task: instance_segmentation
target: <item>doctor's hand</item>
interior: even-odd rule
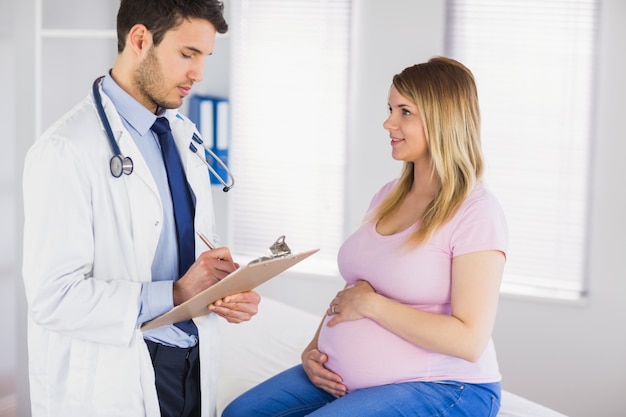
[[[215,248],[215,249],[203,252],[182,277],[174,282],[173,287],[173,301],[175,306],[181,304],[207,288],[215,284],[235,270],[240,267],[237,263],[233,262],[229,249],[225,247]]]
[[[208,306],[209,310],[224,318],[230,323],[239,323],[250,320],[258,312],[258,308],[261,298],[257,292],[249,291],[228,296]]]

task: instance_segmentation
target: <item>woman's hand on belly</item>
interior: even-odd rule
[[[341,376],[328,370],[324,365],[327,361],[328,357],[317,349],[312,349],[302,355],[302,361],[305,372],[310,380],[314,385],[336,397],[341,397],[347,393],[347,388],[342,382]]]
[[[326,325],[332,326],[343,321],[349,321],[358,320],[366,317],[364,309],[372,304],[368,299],[372,294],[376,294],[375,290],[367,281],[359,280],[352,286],[338,292],[331,302],[327,311],[327,315],[331,318]]]

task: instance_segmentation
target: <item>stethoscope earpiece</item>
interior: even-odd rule
[[[189,149],[203,162],[218,181],[224,186],[222,191],[227,192],[234,187],[235,181],[231,171],[228,167],[203,141],[195,132],[192,137],[192,142],[190,142]],[[205,157],[198,153],[199,149],[193,142],[195,142],[201,146],[224,170],[227,176],[225,180],[218,174],[212,165],[208,163]],[[230,179],[230,184],[226,183]]]

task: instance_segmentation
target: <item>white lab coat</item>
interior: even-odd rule
[[[103,93],[103,104],[123,155],[131,157],[134,162],[134,172],[116,179],[110,174],[109,163],[112,152],[91,95],[44,133],[28,152],[24,170],[24,204],[25,212],[23,274],[28,305],[28,339],[32,413],[33,417],[138,416],[160,416],[150,356],[136,321],[138,316],[141,283],[151,279],[151,267],[163,221],[163,213],[159,193],[149,169],[109,98]],[[210,236],[215,232],[210,183],[206,167],[188,148],[195,126],[182,116],[168,117],[188,179],[196,199],[195,229]],[[211,315],[195,320],[199,328],[203,417],[214,416],[215,408],[217,345],[217,315]],[[204,249],[202,241],[196,241],[196,255]]]

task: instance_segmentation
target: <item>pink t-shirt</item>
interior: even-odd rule
[[[343,243],[338,255],[339,270],[349,285],[358,280],[366,280],[382,295],[421,310],[450,315],[451,269],[453,257],[477,251],[498,250],[506,253],[508,241],[507,225],[500,205],[491,193],[478,184],[451,220],[438,229],[430,239],[421,246],[408,249],[403,245],[410,234],[416,230],[417,224],[397,234],[386,236],[380,235],[372,222],[365,223]],[[498,382],[501,378],[492,339],[481,357],[476,363],[420,348],[385,329],[370,319],[342,322],[332,327],[322,326],[318,342],[319,350],[328,355],[327,368],[340,375],[349,390],[408,381],[454,380],[472,383]],[[390,192],[396,181],[392,181],[384,186],[373,198],[370,209],[374,207]]]

